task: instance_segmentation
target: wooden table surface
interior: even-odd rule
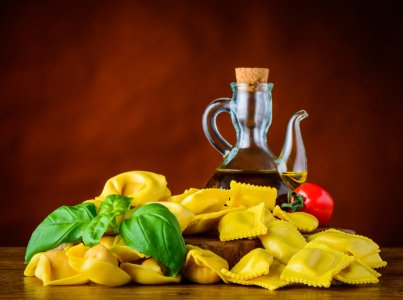
[[[212,285],[201,285],[182,282],[178,284],[150,286],[131,284],[119,287],[108,287],[92,283],[76,286],[43,286],[41,281],[35,277],[26,277],[22,274],[25,268],[24,260],[25,248],[21,247],[0,247],[0,299],[97,299],[210,299],[218,298],[235,300],[242,299],[269,299],[277,297],[283,299],[296,299],[301,300],[314,298],[323,300],[332,299],[363,299],[367,300],[376,299],[403,299],[403,248],[382,248],[381,257],[389,263],[385,268],[377,269],[382,275],[378,284],[349,285],[335,286],[328,288],[316,288],[300,285],[287,287],[274,291],[270,291],[259,287],[220,283]]]

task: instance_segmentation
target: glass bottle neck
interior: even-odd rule
[[[270,151],[267,144],[266,135],[272,119],[272,105],[271,92],[272,84],[257,84],[250,88],[250,85],[242,84],[233,84],[233,97],[231,103],[231,114],[237,135],[237,148],[241,149],[254,148],[258,148]]]

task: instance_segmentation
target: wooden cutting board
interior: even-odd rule
[[[252,250],[256,248],[264,248],[259,238],[248,240],[250,239],[243,239],[224,242],[221,242],[219,238],[218,232],[213,232],[198,236],[184,236],[185,243],[193,245],[213,252],[227,260],[231,269],[241,258]],[[313,234],[332,228],[351,234],[355,234],[355,231],[349,229],[345,229],[323,225],[318,227],[317,229],[312,232],[303,234],[304,237],[306,238]]]

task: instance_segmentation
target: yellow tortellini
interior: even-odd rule
[[[220,234],[220,241],[228,241],[237,239],[248,238],[252,238],[261,235],[266,234],[267,230],[266,226],[263,222],[265,218],[265,207],[263,201],[262,203],[254,207],[244,211],[238,211],[227,214],[220,220],[218,226],[218,230]]]
[[[305,247],[305,248],[298,252],[292,257],[283,271],[280,277],[283,280],[294,283],[301,283],[317,287],[330,287],[333,276],[350,265],[354,258],[334,249],[318,243],[310,242]]]
[[[244,285],[253,285],[262,287],[272,291],[282,287],[290,285],[291,283],[284,280],[280,279],[282,272],[286,266],[278,261],[279,260],[274,260],[267,275],[263,275],[249,280],[245,280],[234,278],[228,277],[228,281],[239,284]]]
[[[347,254],[351,254],[360,259],[371,254],[379,252],[379,246],[370,239],[369,238],[357,235],[348,234],[335,229],[329,229],[329,230],[312,235],[306,240],[313,241],[324,244],[332,248]]]
[[[141,263],[140,265],[136,264],[126,263],[121,263],[120,268],[128,274],[129,274],[133,282],[148,285],[162,284],[175,283],[179,283],[181,280],[181,275],[179,274],[175,277],[169,277],[164,275],[168,272],[168,268],[161,263],[153,258],[149,258]]]
[[[50,251],[39,253],[33,256],[30,262],[26,268],[24,274],[26,276],[35,276],[43,281],[43,286],[52,285],[76,285],[88,283],[89,279],[87,277],[79,273],[69,266],[69,261],[65,250],[50,250]]]
[[[134,209],[133,209],[126,213],[125,218],[129,218],[134,212],[134,211],[143,206],[149,204],[153,203],[157,203],[166,207],[174,214],[178,221],[182,232],[187,228],[189,223],[195,218],[195,214],[189,209],[185,206],[179,203],[171,202],[146,202],[141,204]]]
[[[229,267],[228,262],[224,259],[211,251],[207,250],[194,246],[190,245],[186,245],[187,256],[186,261],[184,265],[181,270],[181,274],[188,280],[196,283],[205,284],[210,284],[218,282],[222,279],[224,282],[229,283],[225,277],[221,272],[222,269],[228,269]]]
[[[183,235],[195,235],[211,231],[217,228],[219,222],[223,216],[231,212],[244,210],[247,209],[243,206],[232,208],[226,207],[221,209],[221,211],[196,215],[192,222],[189,223],[187,228],[183,233]]]
[[[355,259],[354,259],[352,263],[346,268],[334,276],[334,279],[344,283],[353,284],[376,283],[379,283],[378,277],[382,276],[377,272],[365,264]]]
[[[133,198],[131,206],[136,206],[144,202],[153,202],[161,200],[165,197],[170,196],[171,193],[167,187],[167,182],[164,176],[150,172],[140,171],[133,171],[120,174],[108,180],[100,196],[95,198],[98,200],[104,200],[109,194],[117,194]]]
[[[258,236],[262,243],[264,247],[272,252],[274,257],[284,264],[287,264],[290,259],[299,251],[305,247],[307,243],[306,243],[305,239],[292,223],[280,220],[276,220],[266,224],[267,230],[267,234]]]
[[[111,286],[121,286],[131,281],[131,277],[118,266],[118,262],[115,257],[104,245],[100,244],[92,248],[88,248],[82,244],[73,247],[66,252],[70,267],[90,280],[96,283]]]
[[[202,189],[185,197],[180,203],[185,206],[191,210],[195,215],[202,214],[219,211],[229,199],[231,195],[231,190],[211,189]]]
[[[193,188],[188,189],[190,190],[185,190],[185,192],[184,193],[179,195],[171,196],[164,197],[162,201],[172,202],[176,203],[180,203],[187,197],[199,191],[199,189]]]
[[[108,248],[111,248],[113,246],[116,239],[116,236],[103,236],[100,240],[100,244],[102,244]]]
[[[268,250],[260,248],[256,248],[247,254],[229,271],[226,269],[222,269],[221,271],[227,278],[229,277],[241,280],[247,280],[255,278],[269,273],[270,267],[273,261],[273,257],[272,253]]]
[[[265,203],[265,207],[270,210],[273,210],[276,202],[277,194],[277,188],[258,186],[242,183],[238,183],[235,181],[231,181],[230,185],[232,193],[231,198],[228,202],[227,205],[231,207],[236,207],[242,205],[248,207],[252,207],[258,205],[263,202]]]
[[[128,246],[120,236],[116,236],[112,246],[109,249],[112,254],[121,262],[123,263],[128,262],[134,262],[140,259],[149,257]]]
[[[314,216],[310,214],[303,212],[298,212],[288,213],[282,210],[281,209],[277,204],[273,211],[273,215],[278,218],[282,220],[287,221],[292,223],[296,226],[299,231],[304,232],[311,232],[317,228],[319,224],[318,219]]]

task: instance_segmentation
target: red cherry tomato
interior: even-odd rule
[[[305,183],[300,186],[294,190],[297,194],[304,196],[304,209],[297,210],[314,215],[318,220],[320,225],[324,224],[331,218],[333,211],[334,203],[332,198],[328,192],[318,185],[311,183]],[[291,197],[291,203],[293,200]]]

